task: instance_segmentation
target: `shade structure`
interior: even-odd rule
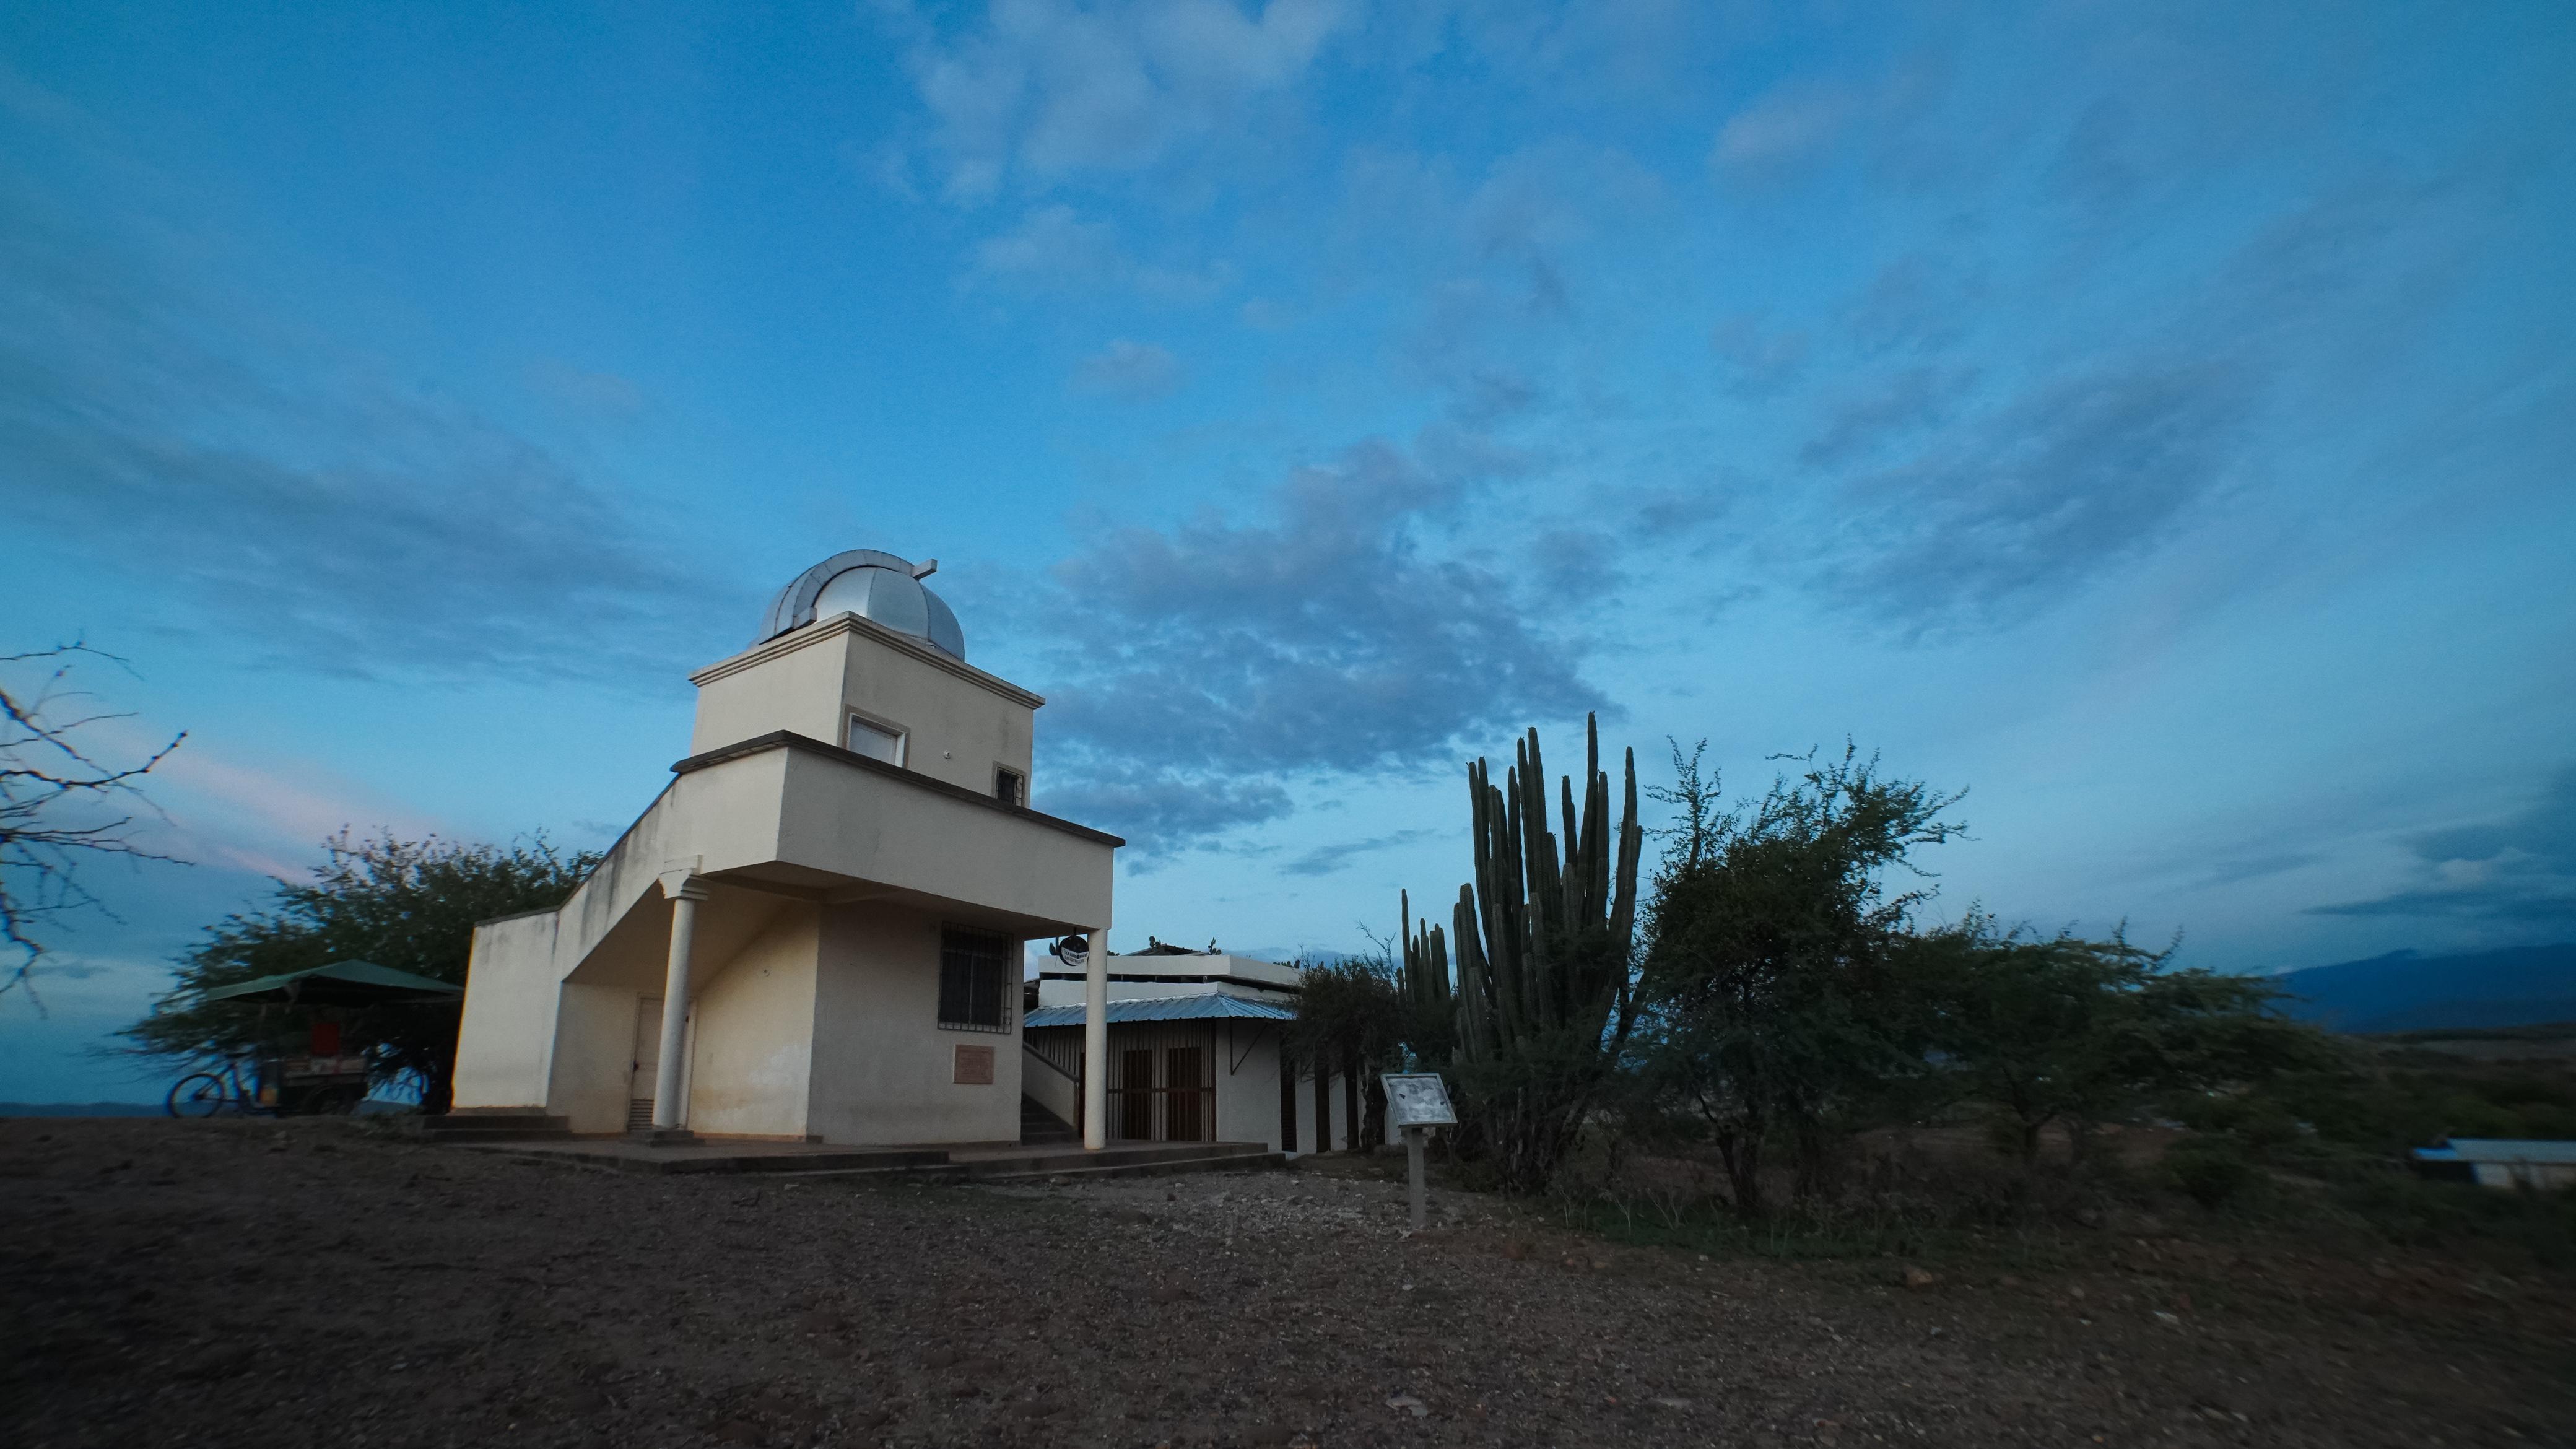
[[[358,959],[282,974],[263,977],[202,993],[200,1000],[344,1007],[455,1002],[463,997],[463,987]]]

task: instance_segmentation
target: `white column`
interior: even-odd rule
[[[657,1132],[680,1128],[684,1119],[682,1093],[684,1038],[691,985],[691,961],[697,906],[711,894],[705,884],[691,873],[675,872],[664,874],[660,882],[673,904],[653,1111],[653,1127]]]
[[[1109,929],[1105,924],[1091,931],[1086,967],[1083,1129],[1085,1150],[1098,1151],[1107,1145],[1106,1120],[1108,1105],[1107,961]]]

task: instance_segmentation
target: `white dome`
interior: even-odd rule
[[[919,580],[936,568],[935,560],[918,566],[892,554],[865,549],[842,552],[803,572],[772,600],[758,642],[844,612],[860,615],[882,626],[916,637],[962,661],[966,657],[962,631],[952,610]]]
[[[828,618],[842,612],[855,613],[902,632],[925,638],[929,637],[929,615],[924,586],[907,574],[876,566],[865,566],[844,571],[828,581],[817,595],[812,609],[815,619]]]

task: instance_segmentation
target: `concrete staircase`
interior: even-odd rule
[[[402,1130],[426,1141],[440,1143],[490,1143],[570,1138],[568,1118],[535,1111],[512,1109],[461,1109],[443,1115],[401,1118]]]
[[[1032,1098],[1023,1094],[1021,1101],[1021,1122],[1020,1141],[1024,1146],[1041,1147],[1078,1145],[1081,1139],[1079,1131]]]
[[[1055,1181],[1075,1182],[1109,1178],[1270,1169],[1285,1166],[1286,1155],[1257,1143],[1135,1143],[1088,1153],[1077,1146],[1059,1151],[1042,1150],[959,1157],[951,1155],[947,1161],[870,1166],[773,1169],[788,1176],[860,1179],[902,1179],[1025,1185]]]
[[[1109,1148],[1097,1153],[1076,1151],[1034,1158],[1015,1158],[991,1164],[953,1164],[939,1175],[996,1185],[1088,1181],[1115,1178],[1276,1169],[1286,1166],[1287,1154],[1256,1144],[1185,1143],[1181,1144],[1140,1144],[1126,1148]]]

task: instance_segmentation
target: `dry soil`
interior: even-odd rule
[[[609,1175],[390,1139],[347,1122],[0,1120],[0,1442],[19,1449],[83,1446],[845,1445],[1470,1444],[2412,1445],[2576,1442],[2576,1316],[2566,1284],[2437,1261],[2225,1249],[2135,1223],[2105,1226],[2090,1270],[2028,1273],[1949,1263],[1927,1284],[1894,1261],[1790,1264],[1623,1248],[1516,1220],[1494,1202],[1452,1195],[1440,1226],[1407,1236],[1395,1186],[1318,1169],[1019,1189]]]

